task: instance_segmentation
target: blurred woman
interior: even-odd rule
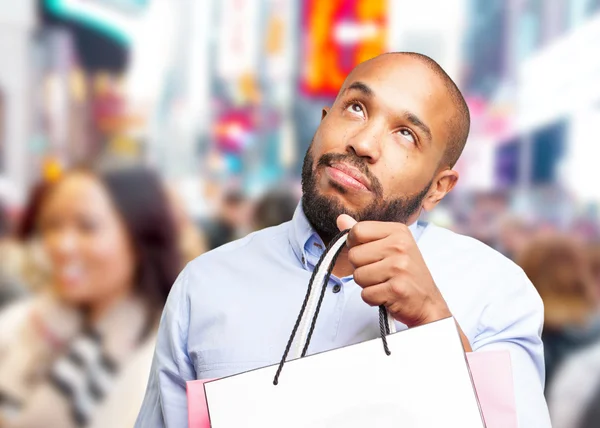
[[[17,242],[13,239],[12,226],[7,210],[4,204],[0,200],[0,309],[6,305],[26,295],[26,290],[18,270],[22,260],[20,247]]]
[[[121,427],[132,427],[144,394],[154,346],[154,334],[163,305],[180,266],[176,231],[167,198],[157,177],[146,169],[128,169],[102,173],[79,170],[67,174],[49,190],[43,199],[36,224],[52,268],[50,286],[33,299],[6,309],[0,317],[0,427],[20,428]]]
[[[555,235],[545,235],[534,239],[524,250],[520,258],[519,263],[538,291],[544,303],[545,309],[544,331],[542,335],[545,351],[546,375],[546,389],[551,385],[556,370],[570,354],[596,341],[600,336],[600,324],[597,317],[596,304],[593,294],[593,281],[590,263],[582,243],[571,238]]]

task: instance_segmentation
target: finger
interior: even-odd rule
[[[343,214],[337,217],[337,226],[340,231],[345,231],[343,230],[351,229],[356,223],[357,225],[357,221],[350,216],[346,214]]]
[[[394,272],[391,259],[385,259],[375,263],[369,264],[355,269],[353,276],[354,282],[363,288],[370,287],[387,282],[394,274]]]
[[[389,255],[390,251],[387,247],[389,245],[387,238],[380,240],[358,245],[351,247],[348,253],[348,261],[356,268],[381,261],[382,260]]]
[[[365,303],[371,306],[378,306],[383,305],[387,307],[389,303],[394,302],[393,297],[390,291],[390,286],[386,283],[382,283],[376,285],[364,288],[361,293],[361,297]]]
[[[403,224],[390,222],[383,222],[365,221],[363,222],[359,222],[352,227],[348,237],[348,246],[352,248],[354,246],[382,239],[394,233],[407,229]]]

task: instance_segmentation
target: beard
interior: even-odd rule
[[[313,170],[312,142],[304,158],[302,170],[302,207],[305,215],[309,222],[326,244],[339,232],[336,222],[338,217],[342,214],[348,214],[357,221],[373,221],[406,223],[420,209],[433,181],[416,194],[384,200],[382,184],[369,170],[365,159],[353,154],[327,153],[320,157],[317,164]],[[352,210],[348,208],[335,196],[330,196],[320,193],[318,188],[316,172],[318,168],[326,167],[338,162],[344,162],[357,168],[364,174],[371,184],[372,202],[360,210]],[[340,193],[344,194],[349,191],[336,183],[329,184]]]

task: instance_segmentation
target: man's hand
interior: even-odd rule
[[[348,259],[354,268],[354,281],[363,288],[362,297],[365,302],[372,306],[384,305],[394,318],[410,327],[421,325],[449,317],[451,313],[444,299],[436,285],[426,265],[409,228],[401,223],[367,221],[358,223],[349,216],[344,214],[337,219],[337,225],[340,230],[350,229],[347,244],[349,248]]]

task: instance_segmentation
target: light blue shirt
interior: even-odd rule
[[[186,381],[218,378],[279,362],[301,306],[312,271],[324,248],[323,242],[310,226],[299,205],[292,221],[253,234],[201,256],[189,264],[179,276],[170,294],[161,319],[153,365],[145,398],[136,424],[138,428],[187,427]],[[543,320],[543,307],[539,296],[521,269],[498,253],[476,240],[458,235],[430,224],[416,223],[410,227],[436,284],[475,351],[507,349],[511,354],[515,391],[520,427],[550,428],[549,418],[543,395],[544,375],[543,349],[540,337]],[[379,334],[378,311],[362,301],[360,287],[349,277],[338,279],[332,275],[308,353],[320,352],[376,338]],[[397,330],[407,328],[398,322]]]

